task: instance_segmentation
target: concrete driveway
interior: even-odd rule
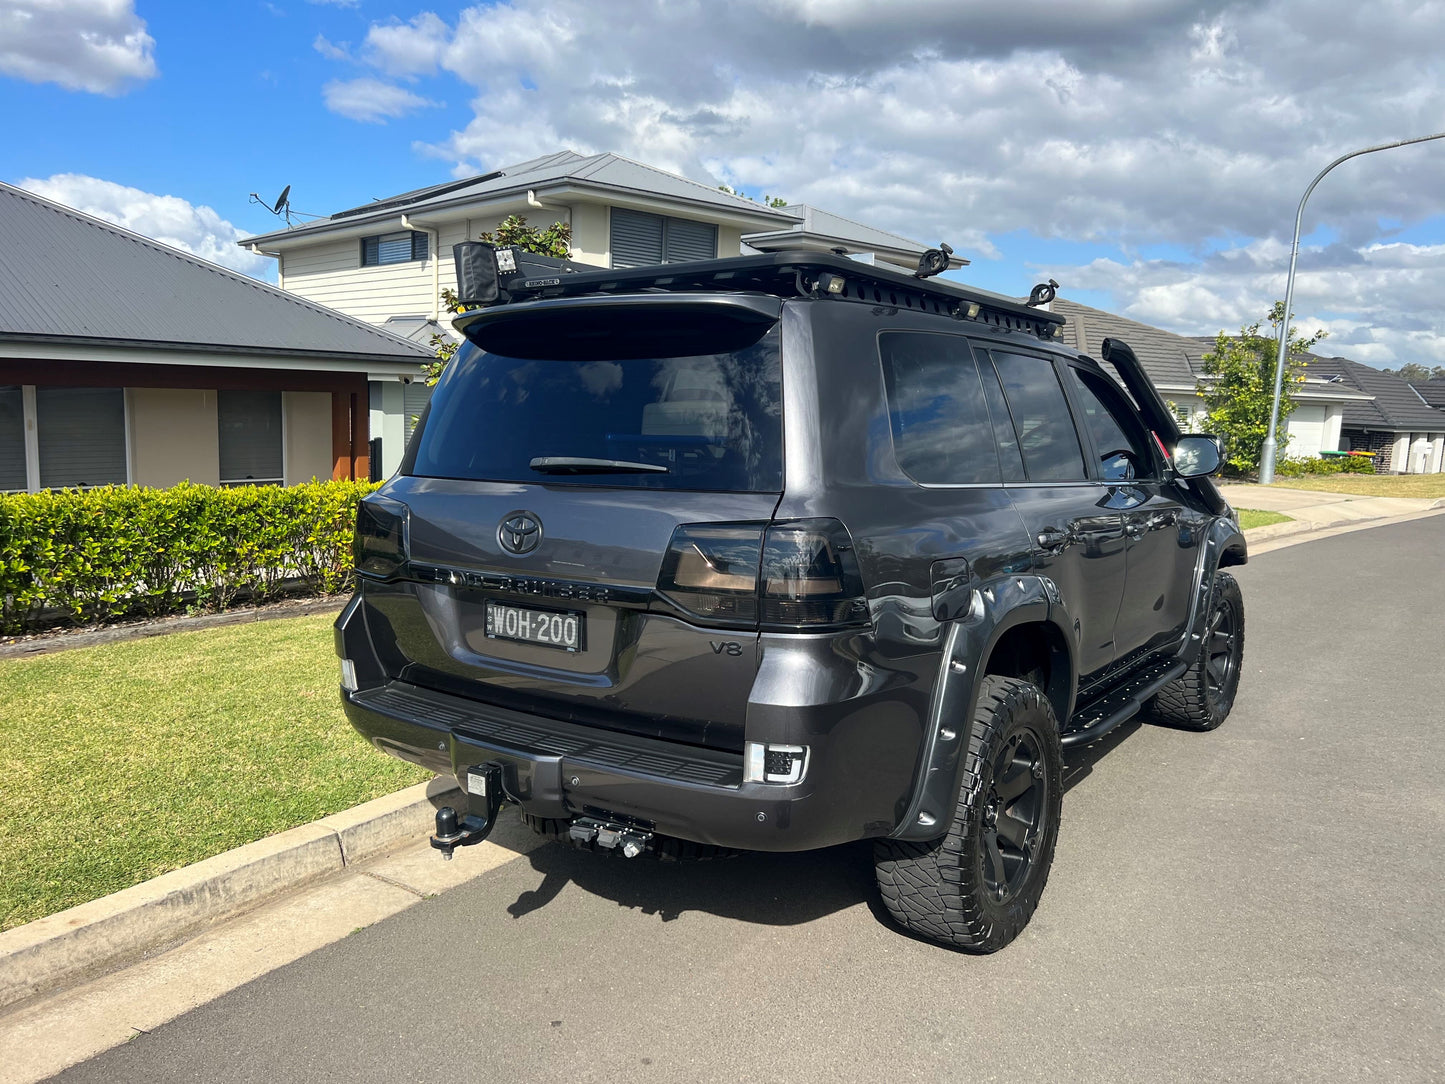
[[[624,862],[547,846],[284,967],[62,1075],[62,1081],[204,1081],[713,1080],[1441,1080],[1445,1033],[1445,764],[1440,653],[1445,627],[1445,516],[1318,540],[1265,555],[1240,572],[1248,614],[1247,664],[1234,717],[1207,736],[1136,724],[1072,758],[1058,853],[1044,902],[1023,938],[994,957],[966,957],[905,937],[879,916],[866,846],[687,865]]]

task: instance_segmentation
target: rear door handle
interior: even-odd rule
[[[1037,541],[1039,546],[1047,550],[1056,550],[1064,548],[1073,538],[1069,531],[1053,528],[1044,528],[1037,534]]]

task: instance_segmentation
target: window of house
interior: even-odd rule
[[[23,390],[20,386],[0,386],[0,491],[24,490],[28,487],[25,445]]]
[[[126,447],[124,390],[120,388],[42,387],[36,387],[36,423],[39,457],[39,480],[41,488],[85,487],[126,483],[128,479]]]
[[[405,231],[390,234],[363,238],[361,242],[362,266],[377,266],[428,259],[428,234],[412,231]]]
[[[1087,479],[1080,443],[1063,390],[1052,363],[1044,357],[996,351],[993,357],[1008,404],[1030,481],[1074,481]]]
[[[431,398],[432,388],[419,380],[403,386],[404,433],[405,441],[409,443],[412,435]]]
[[[928,484],[999,483],[999,460],[978,371],[967,341],[956,336],[916,332],[888,332],[879,336],[879,350],[882,361],[896,458],[902,470],[917,482]]]
[[[611,210],[610,240],[611,266],[618,269],[669,263],[716,259],[718,254],[716,225],[617,208]]]
[[[283,448],[282,394],[278,391],[222,390],[218,393],[219,456],[220,482],[224,485],[255,484],[280,484],[284,482]]]

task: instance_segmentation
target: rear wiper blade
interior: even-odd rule
[[[529,465],[532,470],[544,473],[571,474],[596,473],[670,473],[670,468],[664,465],[652,463],[598,458],[554,456],[550,457],[537,457],[530,460]]]

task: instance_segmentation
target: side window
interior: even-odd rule
[[[1003,481],[1008,482],[1023,481],[1027,479],[1021,452],[1011,416],[996,370],[987,353],[976,348],[985,395],[993,427]]]
[[[1101,478],[1109,481],[1126,480],[1151,476],[1153,472],[1145,436],[1128,412],[1128,408],[1106,382],[1071,365],[1069,367],[1078,401],[1099,458]]]
[[[1043,357],[996,352],[993,356],[1019,440],[1029,481],[1080,481],[1088,478],[1079,440],[1064,393],[1052,363]]]
[[[979,372],[966,339],[952,335],[916,332],[885,332],[879,336],[879,348],[884,374],[896,457],[901,469],[917,482],[928,484],[999,483],[999,463]]]

